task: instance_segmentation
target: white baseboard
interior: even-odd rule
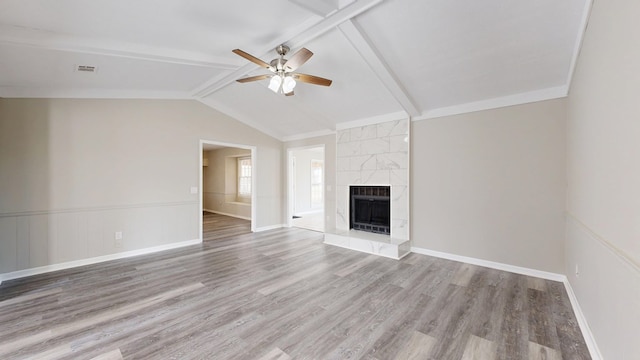
[[[256,227],[255,232],[261,232],[286,227],[288,227],[284,224],[277,224],[275,225],[268,226],[257,228]]]
[[[217,211],[212,210],[208,209],[203,209],[203,211],[216,214],[223,215],[231,217],[238,218],[251,221],[252,220],[251,217],[247,217],[234,214]]]
[[[322,213],[325,211],[322,209],[314,209],[316,210],[311,210],[303,212],[297,212],[294,214],[295,216],[310,215],[315,214]]]
[[[566,275],[555,273],[522,267],[475,258],[462,256],[448,253],[441,252],[415,247],[411,247],[411,252],[447,259],[495,269],[511,272],[519,274],[541,278],[549,280],[563,282],[566,280]]]
[[[501,263],[447,253],[430,250],[416,247],[412,247],[411,252],[476,265],[515,273],[530,276],[531,276],[564,283],[565,288],[588,349],[593,360],[601,360],[603,359],[587,321],[580,307],[577,299],[566,276],[562,274],[548,272]]]
[[[565,278],[564,285],[572,306],[575,315],[584,338],[586,344],[589,350],[591,356],[593,360],[602,360],[603,358],[597,345],[595,339],[586,319],[582,311],[576,296],[567,278]]]
[[[194,239],[181,242],[173,243],[135,250],[112,254],[85,259],[67,262],[39,267],[21,270],[3,274],[0,274],[0,284],[4,281],[51,272],[61,270],[67,269],[109,261],[141,255],[149,254],[172,249],[198,244],[202,243],[202,239]]]

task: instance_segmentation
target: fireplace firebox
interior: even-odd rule
[[[350,228],[356,230],[368,231],[373,233],[390,234],[390,186],[350,186]]]

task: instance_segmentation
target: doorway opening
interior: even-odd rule
[[[325,225],[324,220],[324,214],[325,194],[324,189],[325,185],[324,146],[312,146],[308,147],[289,149],[287,153],[288,157],[288,207],[287,225],[317,231],[324,232]]]
[[[204,241],[216,239],[255,231],[255,218],[257,202],[256,189],[257,168],[256,159],[256,147],[246,145],[225,143],[214,141],[200,140],[199,153],[200,158],[199,179],[200,196],[199,200],[200,220],[199,224],[200,238]]]

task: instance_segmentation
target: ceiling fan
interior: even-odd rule
[[[267,74],[248,77],[236,80],[241,83],[263,80],[264,79],[271,79],[268,87],[273,91],[288,96],[295,95],[293,90],[296,85],[296,80],[302,82],[316,85],[331,86],[332,80],[316,76],[293,72],[299,67],[309,60],[314,53],[305,48],[300,49],[288,60],[283,57],[291,50],[287,45],[281,44],[275,50],[281,56],[268,63],[239,49],[232,50],[234,53],[252,62],[273,72],[273,74]]]

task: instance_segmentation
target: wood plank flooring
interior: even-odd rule
[[[251,221],[218,214],[217,213],[203,212],[203,241],[213,240],[238,235],[246,234],[251,232]]]
[[[230,236],[209,235],[216,240],[189,247],[4,282],[0,287],[0,359],[388,359],[591,359],[562,284],[491,269],[415,254],[398,261],[324,245],[321,233],[293,228]]]

